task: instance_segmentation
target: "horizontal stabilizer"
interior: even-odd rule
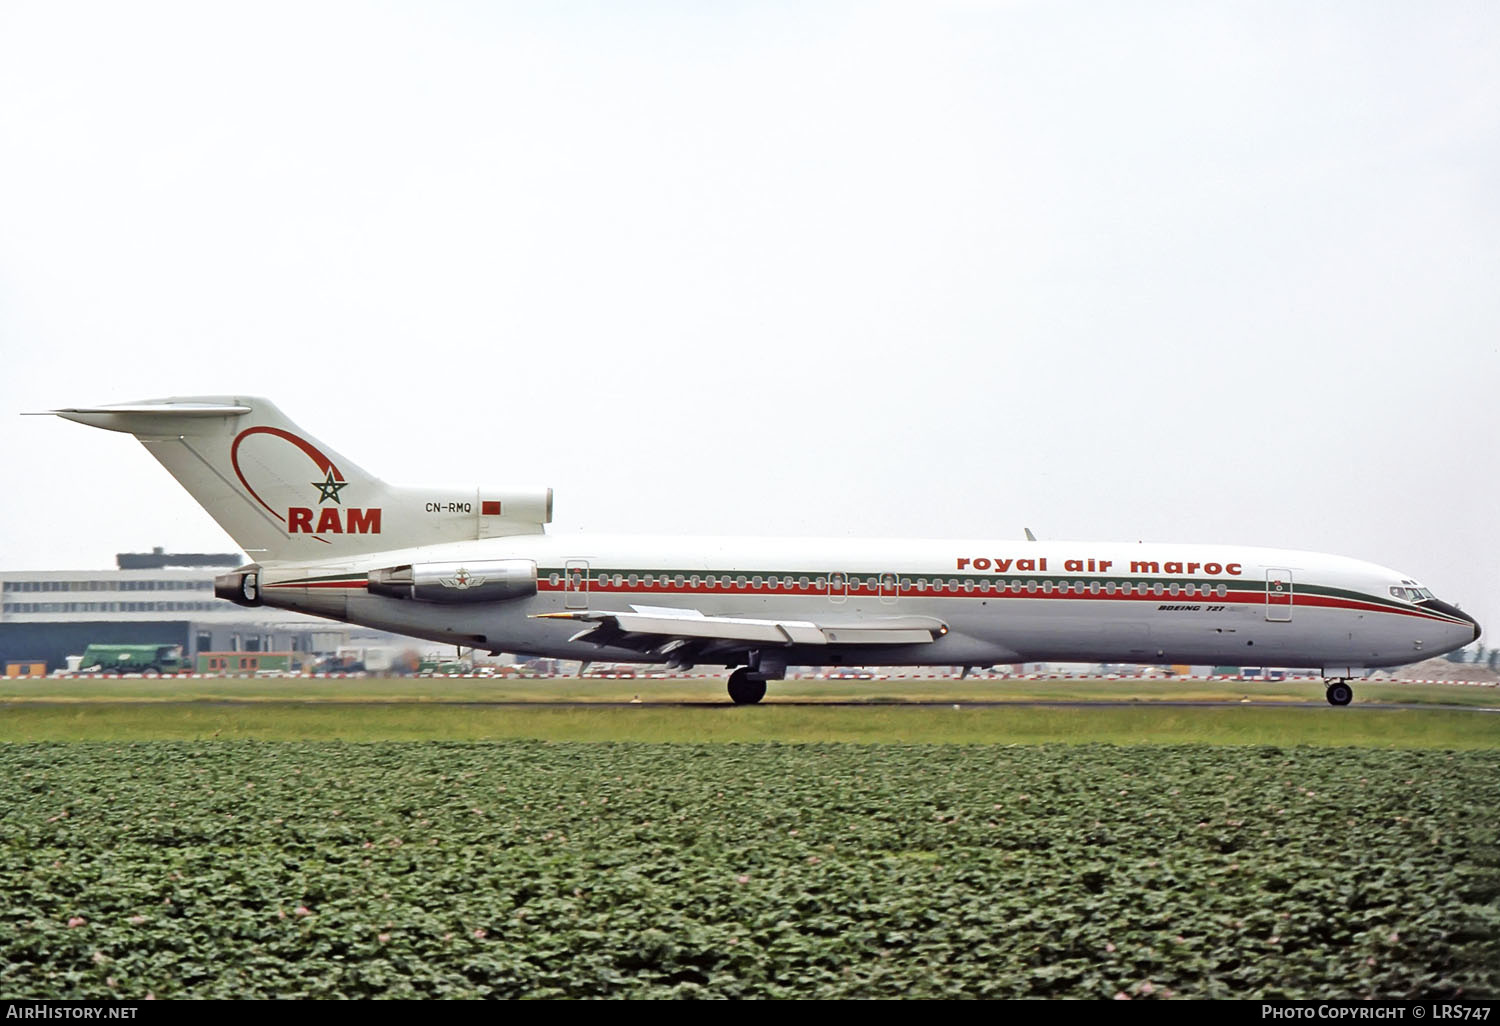
[[[68,407],[30,415],[109,414],[144,414],[166,416],[236,416],[252,412],[252,408],[248,406],[218,403],[186,402],[174,402],[120,404],[86,407]]]

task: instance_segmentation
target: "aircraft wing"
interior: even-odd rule
[[[667,608],[637,607],[633,611],[585,610],[540,614],[537,618],[575,620],[587,625],[568,640],[623,647],[661,656],[664,661],[681,664],[710,660],[737,652],[770,647],[813,646],[867,646],[929,644],[949,631],[947,625],[936,618],[921,616],[873,618],[844,622],[706,616],[699,611]]]

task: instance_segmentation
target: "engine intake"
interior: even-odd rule
[[[538,585],[536,564],[530,560],[509,559],[468,562],[440,562],[406,565],[371,571],[368,575],[367,589],[369,593],[393,598],[452,603],[499,601],[529,597],[537,593]]]

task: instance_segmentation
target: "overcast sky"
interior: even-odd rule
[[[0,4],[0,464],[5,497],[0,569],[99,568],[125,549],[226,550],[232,543],[132,439],[18,411],[170,395],[264,394],[317,437],[394,483],[543,484],[557,488],[555,530],[1014,538],[1028,525],[1044,538],[1237,542],[1338,552],[1403,569],[1500,632],[1500,481],[1500,3],[1464,3],[535,3],[4,3]]]

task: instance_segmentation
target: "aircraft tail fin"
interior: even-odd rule
[[[444,488],[393,488],[297,427],[274,404],[262,398],[213,396],[154,400],[125,404],[57,409],[50,413],[82,424],[133,434],[254,561],[338,559],[349,555],[511,534],[541,533],[551,514],[551,489],[526,492]]]

